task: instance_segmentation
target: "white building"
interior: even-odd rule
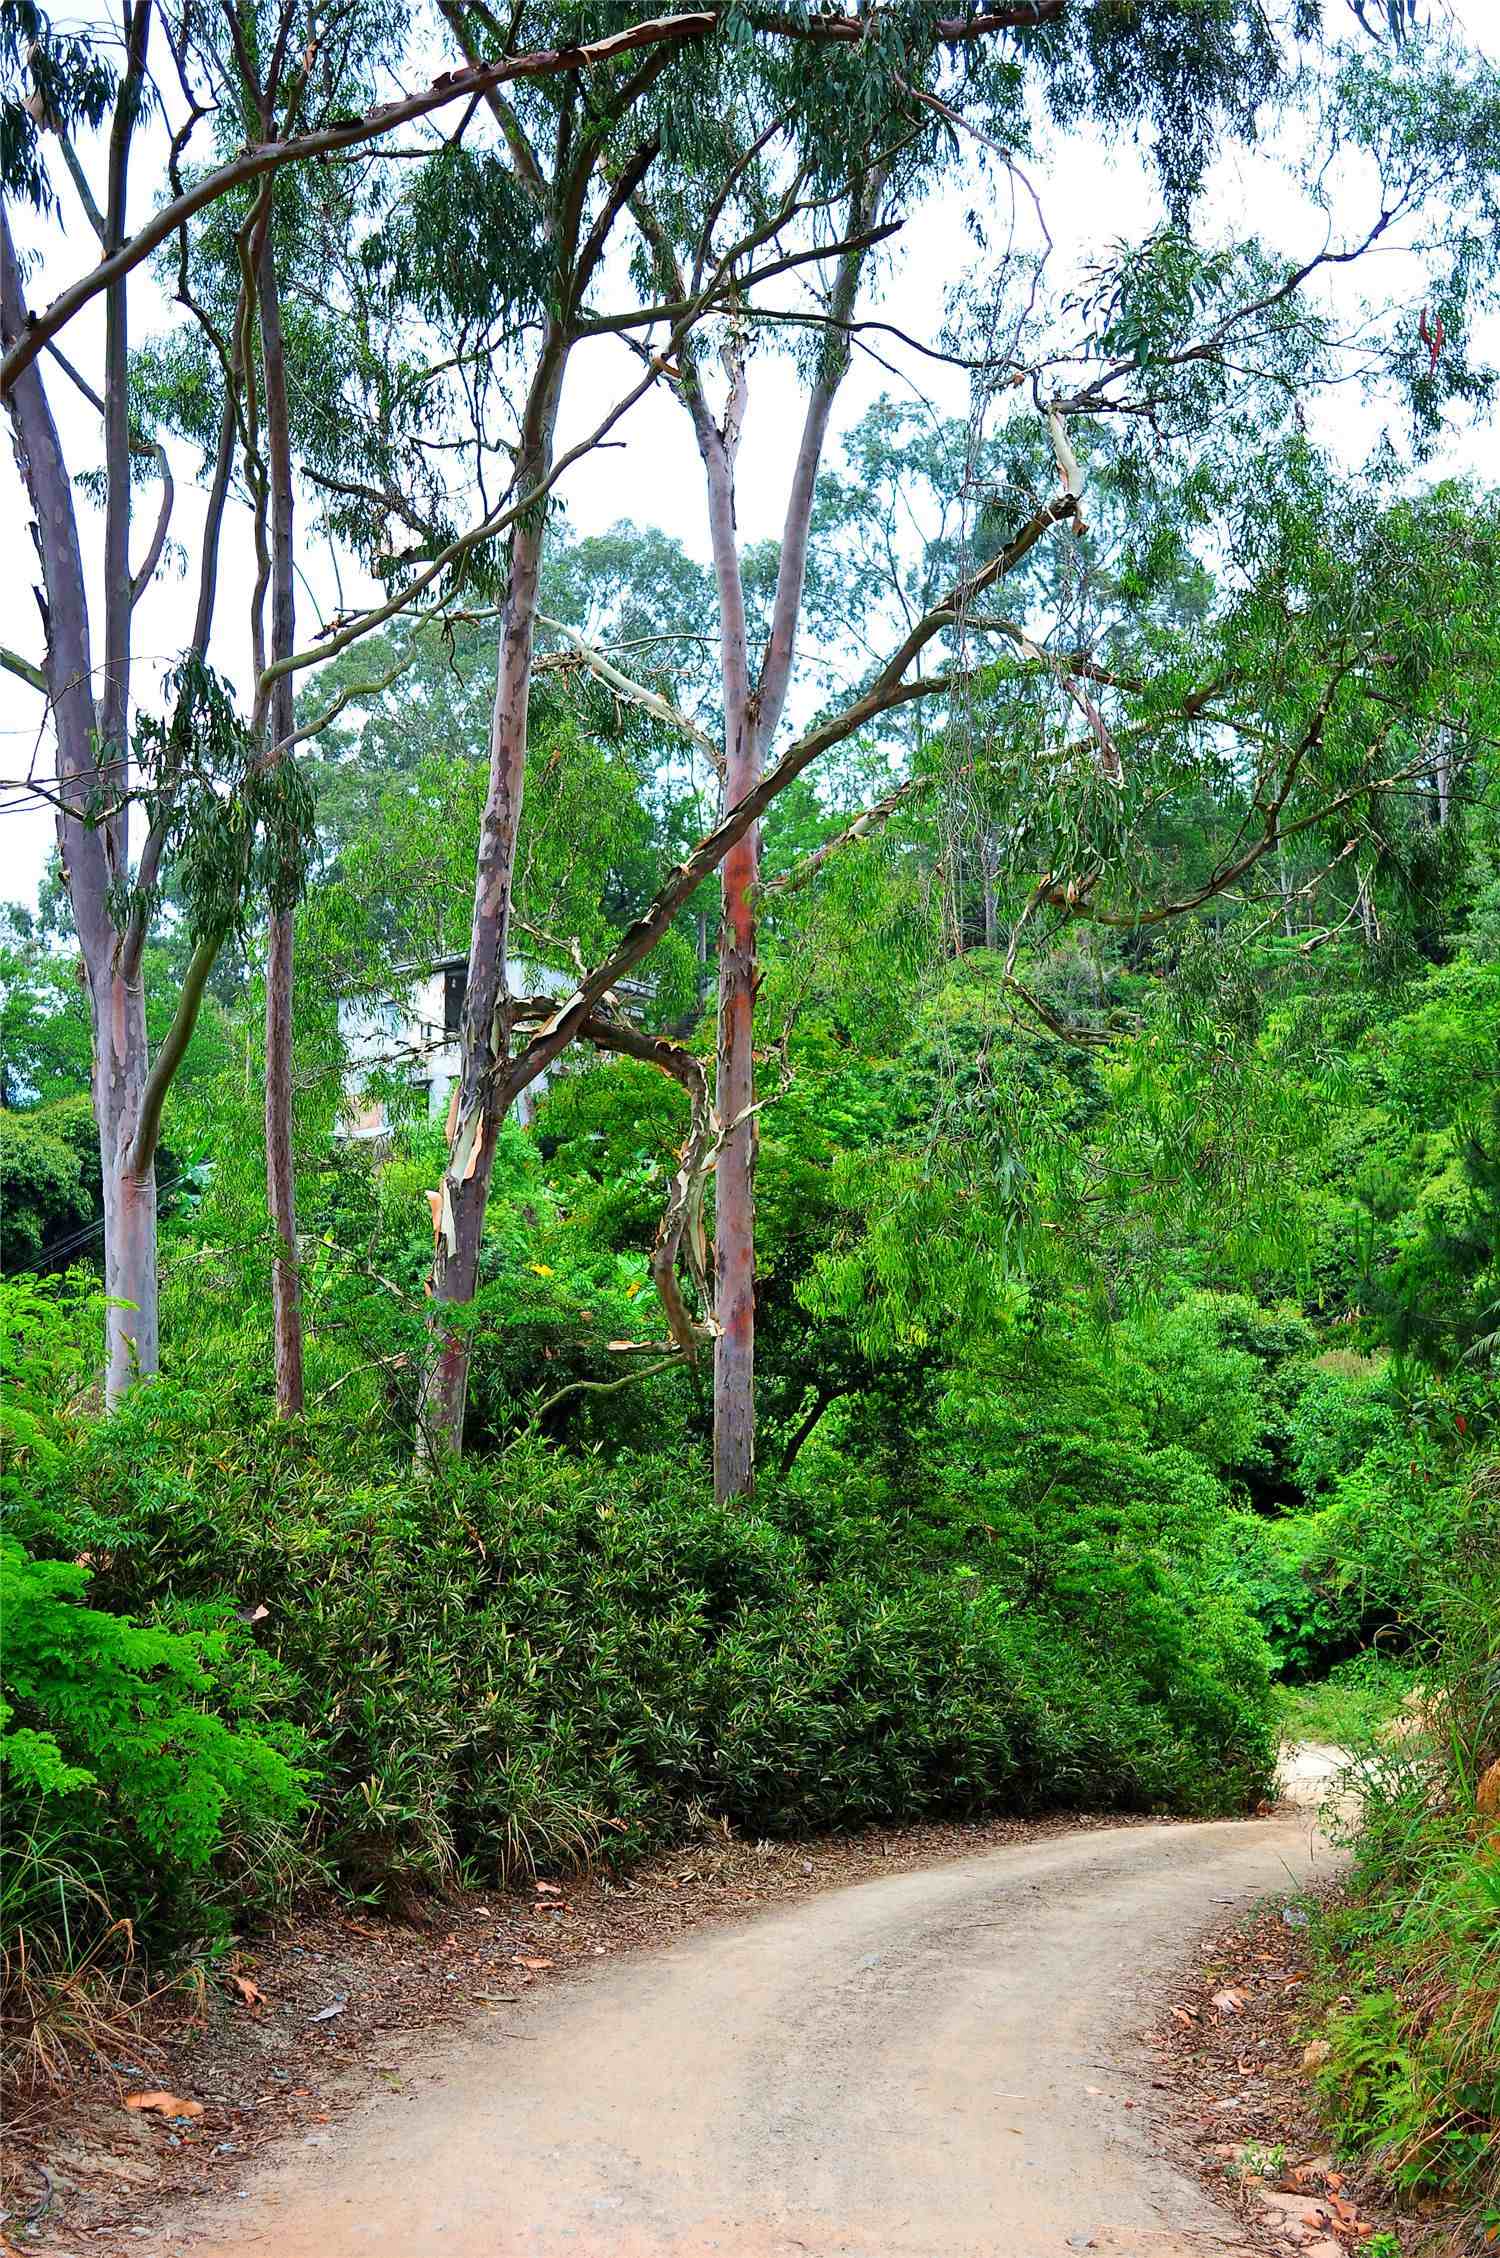
[[[424,1101],[428,1120],[444,1121],[459,1068],[459,1031],[466,992],[468,959],[466,953],[397,969],[398,992],[384,1000],[353,999],[339,1005],[339,1029],[346,1049],[346,1135],[367,1140],[384,1134],[390,1126],[387,1103],[367,1089],[371,1076],[380,1069],[398,1075],[411,1084]],[[573,986],[566,974],[513,958],[507,968],[511,994],[566,997]],[[549,1077],[544,1072],[518,1102],[517,1117],[526,1122],[535,1096]]]

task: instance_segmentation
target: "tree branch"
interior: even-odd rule
[[[132,610],[146,591],[161,559],[173,510],[175,490],[169,461],[164,447],[158,441],[154,448],[161,485],[161,499],[157,518],[146,554],[131,584],[130,602]]]
[[[142,1178],[152,1165],[159,1142],[162,1111],[169,1088],[186,1051],[198,1019],[208,979],[229,927],[221,926],[198,941],[185,974],[171,1026],[161,1044],[150,1071],[143,1096],[140,1117],[129,1160],[129,1174]]]
[[[0,645],[0,669],[14,675],[45,696],[49,693],[47,677],[43,668],[26,659],[8,646]]]
[[[192,216],[235,189],[286,164],[334,154],[361,145],[446,106],[516,80],[572,73],[601,65],[644,45],[701,39],[716,29],[717,16],[706,12],[650,20],[589,44],[535,52],[441,76],[420,93],[380,105],[361,115],[281,141],[250,146],[162,207],[138,232],[56,297],[43,314],[33,316],[0,361],[0,396],[4,396],[43,346],[98,294],[116,284]]]
[[[570,653],[552,654],[538,661],[536,671],[553,670],[579,662],[622,698],[648,712],[682,734],[718,766],[722,758],[719,746],[668,698],[641,685],[615,667],[605,655],[587,643],[578,630],[565,623],[538,614],[538,625],[565,636],[573,648]]]
[[[1054,526],[1073,515],[1078,504],[1064,495],[1044,504],[989,562],[916,623],[868,688],[846,707],[798,739],[671,874],[642,914],[629,926],[610,955],[550,1017],[510,1063],[497,1095],[502,1111],[569,1045],[584,1020],[608,991],[651,952],[679,910],[777,796],[819,756],[895,706],[949,687],[945,677],[904,682],[907,668],[933,638],[959,618],[966,604],[1016,568]]]

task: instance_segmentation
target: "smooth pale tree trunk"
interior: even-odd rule
[[[1452,756],[1446,741],[1434,745],[1432,757],[1432,771],[1435,789],[1438,829],[1446,828],[1451,818],[1453,785]]]
[[[104,1284],[109,1303],[106,1324],[106,1401],[112,1408],[138,1379],[155,1375],[159,1365],[157,1242],[157,1202],[154,1155],[142,1170],[132,1164],[139,1109],[139,1084],[144,1084],[144,1020],[138,1045],[130,1043],[121,1080],[134,1087],[112,1122],[100,1108],[101,1157],[108,1148],[102,1171],[104,1223]],[[100,1077],[95,1076],[96,1108]],[[131,1071],[139,1060],[140,1074]]]
[[[489,777],[478,854],[467,985],[461,1031],[461,1077],[443,1183],[437,1196],[432,1277],[434,1352],[423,1391],[422,1448],[429,1459],[462,1451],[471,1345],[466,1331],[443,1322],[443,1308],[471,1304],[477,1288],[481,1245],[497,1137],[506,1111],[500,1085],[510,1050],[509,934],[528,735],[528,710],[545,533],[545,503],[516,520],[500,630],[491,732]],[[567,346],[559,330],[553,330],[531,388],[516,481],[524,493],[548,477]]]
[[[759,876],[759,826],[754,824],[728,853],[722,866],[716,1100],[719,1120],[729,1126],[717,1163],[715,1312],[719,1327],[714,1349],[714,1492],[721,1501],[751,1494],[754,1477],[755,1223],[754,1183],[757,1154],[754,1057],[754,1005],[756,981],[755,891]],[[759,732],[745,729],[732,762],[726,764],[726,806],[736,805],[761,779]]]
[[[753,1021],[756,928],[753,890],[758,874],[758,826],[753,825],[732,845],[721,866],[715,1108],[724,1133],[716,1167],[715,1198],[713,1450],[715,1496],[721,1501],[748,1493],[753,1485],[754,1273],[754,1184],[756,1124],[749,1112],[754,1092]],[[694,376],[686,394],[706,477],[709,529],[720,614],[720,665],[725,724],[722,808],[725,815],[753,790],[760,777],[760,738],[751,696],[748,630],[735,520],[735,463],[747,396],[743,362],[736,365],[722,425],[716,421]]]
[[[751,688],[744,585],[736,528],[735,482],[738,442],[747,403],[744,367],[736,365],[723,427],[717,426],[694,379],[687,394],[707,480],[709,526],[721,615],[721,668],[726,729],[723,802],[726,815],[759,788],[787,698],[803,596],[816,482],[836,394],[849,364],[846,326],[852,317],[865,253],[851,250],[841,259],[829,299],[829,323],[819,370],[810,390],[786,508],[769,633],[757,680]],[[755,1116],[754,1011],[757,977],[758,824],[752,824],[731,847],[722,865],[716,1105],[725,1133],[716,1173],[715,1273],[714,1485],[720,1503],[753,1495],[755,1455],[755,1174],[759,1133]],[[883,190],[884,173],[876,171],[851,203],[850,234],[868,229]]]
[[[129,515],[118,502],[107,521],[109,635],[105,696],[95,708],[88,604],[71,480],[37,364],[19,374],[8,400],[18,464],[33,510],[46,606],[46,675],[57,744],[61,799],[56,829],[89,995],[93,1057],[92,1090],[99,1137],[104,1224],[104,1285],[107,1298],[105,1396],[112,1407],[136,1380],[157,1372],[159,1336],[154,1147],[142,1154],[139,1135],[149,1067],[144,994],[138,959],[110,916],[110,887],[128,865],[128,841],[123,810],[86,823],[81,812],[102,788],[107,798],[112,777],[99,774],[100,746],[119,754],[127,717],[129,576],[127,555],[122,596],[118,520]],[[25,329],[24,291],[6,214],[0,205],[0,330],[8,347]],[[124,354],[123,316],[117,313],[111,323],[106,356],[117,367]],[[123,635],[117,621],[122,603],[127,621]]]
[[[304,1400],[304,1347],[298,1255],[293,1117],[293,1034],[294,956],[292,884],[271,904],[266,965],[265,1047],[266,1057],[265,1126],[268,1209],[275,1238],[272,1281],[276,1406],[281,1417],[300,1413]],[[266,403],[267,450],[271,495],[271,662],[288,660],[295,650],[294,495],[285,355],[271,216],[268,209],[258,260],[258,295]],[[290,738],[295,725],[293,679],[287,672],[273,682],[264,722],[270,752]]]

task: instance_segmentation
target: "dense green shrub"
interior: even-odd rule
[[[0,1235],[5,1267],[12,1270],[36,1261],[51,1243],[63,1240],[99,1212],[97,1135],[87,1098],[62,1100],[52,1105],[25,1111],[0,1109]],[[82,1121],[93,1153],[75,1131]]]
[[[702,1810],[752,1830],[801,1829],[931,1813],[1076,1803],[1137,1809],[1241,1809],[1262,1790],[1273,1753],[1263,1651],[1241,1611],[1152,1554],[1152,1534],[1206,1506],[1181,1450],[1118,1465],[1090,1523],[1084,1495],[1101,1463],[1080,1464],[1056,1515],[996,1547],[988,1492],[910,1503],[902,1514],[854,1482],[783,1497],[770,1487],[756,1511],[715,1507],[698,1476],[663,1458],[569,1457],[534,1440],[425,1479],[334,1405],[294,1426],[165,1379],[131,1397],[110,1422],[74,1416],[67,1449],[12,1506],[12,1524],[36,1552],[94,1558],[96,1599],[155,1634],[198,1635],[230,1609],[256,1616],[255,1653],[239,1661],[241,1692],[304,1732],[314,1773],[311,1842],[356,1888],[377,1889],[570,1861],[603,1841],[625,1850],[671,1836]]]
[[[42,1533],[41,1500],[69,1476],[60,1410],[84,1364],[79,1333],[91,1327],[99,1298],[89,1289],[21,1278],[0,1287],[0,1496],[6,1520],[0,1535],[0,1764],[7,1822],[0,1843],[0,2009],[7,2061],[27,2055],[56,2063],[60,2047],[37,2038],[60,1998],[75,2018],[84,1992],[80,1971],[107,1990],[132,1949],[133,1930],[199,1933],[216,1919],[215,1898],[243,1907],[264,1898],[289,1869],[276,1844],[290,1845],[305,1802],[297,1729],[284,1717],[268,1725],[264,1712],[277,1698],[271,1671],[224,1600],[186,1613],[174,1627],[141,1625],[122,1610],[83,1604],[107,1561]]]
[[[256,1710],[228,1661],[229,1632],[165,1632],[81,1603],[91,1572],[81,1563],[32,1559],[13,1538],[0,1535],[0,1618],[4,1624],[4,1692],[0,1699],[0,1749],[10,1826],[24,1835],[29,1819],[94,1837],[107,1830],[122,1869],[137,1883],[152,1874],[154,1895],[178,1876],[205,1868],[232,1833],[242,1836],[294,1818],[301,1800],[296,1773],[283,1750],[257,1732],[234,1729]]]

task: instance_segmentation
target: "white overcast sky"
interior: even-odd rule
[[[682,407],[658,389],[615,435],[627,444],[587,456],[559,489],[573,527],[588,534],[624,519],[657,526],[705,556],[701,471]],[[1149,168],[1135,146],[1103,147],[1091,136],[1070,136],[1031,167],[1061,259],[1146,233],[1157,215]],[[929,203],[909,224],[873,310],[920,338],[935,341],[943,319],[943,293],[968,264],[962,183]],[[741,529],[750,540],[778,534],[801,407],[791,366],[768,355],[756,361],[739,481]],[[1317,249],[1320,236],[1267,160],[1237,154],[1215,166],[1200,215],[1210,231],[1230,235],[1243,220],[1288,252]],[[8,445],[0,455],[0,639],[39,660],[42,634],[32,585],[39,578],[19,478]],[[858,354],[839,401],[837,428],[848,428],[882,392],[898,396],[915,383],[941,413],[963,415],[969,403],[962,376],[875,339],[890,367]],[[196,590],[193,579],[162,571],[137,610],[137,697],[151,697],[156,670],[176,659],[187,639]],[[0,898],[32,901],[54,839],[51,812],[0,789]],[[560,434],[563,446],[590,430],[639,370],[622,347],[602,341],[574,355]],[[18,235],[43,258],[27,285],[32,304],[44,304],[97,254],[60,164],[64,227],[39,227],[17,214]],[[214,662],[245,686],[249,654],[228,630],[246,619],[253,571],[247,519],[225,541]],[[24,777],[36,745],[40,700],[13,676],[0,672],[0,778]],[[100,462],[97,420],[52,362],[47,383],[75,475]],[[330,559],[313,555],[298,602],[304,619],[367,594],[360,575],[345,566],[340,586]],[[192,482],[197,450],[173,448],[178,494],[173,530],[193,556],[203,502]],[[1470,45],[1500,60],[1500,12],[1491,0],[1451,0]],[[1488,479],[1500,479],[1500,438],[1488,428],[1455,435],[1454,460]],[[69,354],[97,382],[103,324],[97,299],[61,340]],[[1364,455],[1378,424],[1342,394],[1336,436],[1354,460]],[[149,282],[139,283],[133,317],[137,340],[175,318]],[[1387,263],[1379,278],[1379,295],[1410,289],[1414,321],[1424,295],[1424,277]],[[138,225],[157,198],[161,185],[141,163],[133,180],[132,219]],[[84,502],[82,526],[88,560],[97,565],[103,519]],[[149,486],[139,493],[136,555],[144,543],[157,499]],[[36,765],[40,774],[54,767],[50,742]],[[83,152],[92,174],[98,151]]]

